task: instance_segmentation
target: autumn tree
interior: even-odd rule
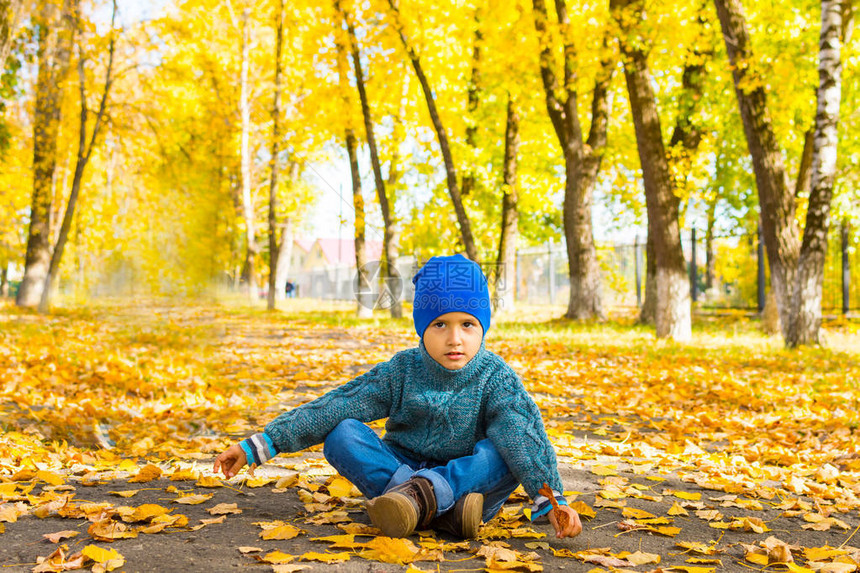
[[[370,285],[366,270],[365,238],[366,230],[365,210],[358,156],[358,139],[355,133],[352,104],[347,50],[348,35],[343,28],[343,14],[335,3],[334,29],[339,86],[343,107],[343,114],[346,119],[344,128],[346,149],[349,163],[352,188],[354,219],[354,241],[357,287],[357,312],[359,317],[371,317],[373,305],[369,300]]]
[[[820,319],[820,288],[828,224],[836,151],[835,129],[837,125],[840,93],[840,37],[845,6],[840,3],[822,3],[822,29],[820,51],[818,102],[812,162],[818,172],[810,197],[809,213],[803,240],[806,245],[802,284],[796,284],[802,247],[796,213],[796,198],[789,184],[784,156],[774,129],[766,88],[752,63],[755,58],[743,9],[740,0],[715,0],[732,72],[736,95],[755,174],[762,228],[769,263],[771,283],[777,304],[783,336],[789,346],[818,342]]]
[[[458,178],[457,170],[453,157],[447,134],[436,106],[436,98],[424,70],[420,57],[406,35],[397,5],[395,0],[388,0],[394,20],[394,24],[417,77],[423,93],[434,130],[437,136],[444,162],[447,187],[456,215],[464,248],[469,259],[477,261],[479,257],[477,246],[473,237],[471,223],[463,203]]]
[[[335,7],[342,19],[347,32],[353,70],[364,122],[366,140],[368,145],[377,196],[383,220],[383,255],[379,270],[386,285],[385,292],[391,297],[385,301],[389,305],[391,317],[398,318],[402,316],[402,304],[399,298],[392,293],[395,281],[399,280],[395,266],[398,256],[398,231],[394,216],[393,197],[389,198],[386,182],[383,176],[379,150],[377,145],[374,124],[367,92],[364,70],[361,59],[361,51],[350,11],[345,8],[339,0],[335,0]],[[396,176],[396,168],[392,160],[389,177]]]
[[[636,0],[612,0],[610,6],[620,30],[619,42],[624,58],[624,68],[642,170],[648,216],[648,232],[653,242],[657,292],[655,318],[657,337],[685,341],[691,338],[691,312],[688,277],[680,239],[680,229],[678,220],[679,200],[674,191],[675,187],[662,137],[659,115],[652,86],[652,80],[640,31],[643,15],[644,3]]]
[[[847,14],[850,0],[822,0],[821,5],[821,31],[819,45],[819,80],[811,165],[809,204],[799,256],[797,274],[791,294],[789,320],[786,339],[787,344],[792,347],[819,343],[824,268],[831,206],[837,169],[838,124],[841,100],[843,19]]]
[[[493,290],[503,310],[514,310],[514,288],[510,283],[515,280],[516,251],[519,232],[518,222],[519,216],[518,205],[519,195],[517,185],[517,170],[520,141],[520,117],[515,98],[509,94],[506,111],[504,156],[502,172],[502,195],[501,222],[496,269],[493,279]],[[502,298],[500,286],[502,279],[505,283]]]
[[[104,83],[93,123],[92,130],[89,134],[89,115],[87,91],[87,80],[85,69],[87,58],[82,44],[79,45],[78,69],[80,105],[80,121],[78,135],[78,148],[70,194],[56,241],[53,248],[49,267],[39,304],[39,310],[44,313],[49,307],[52,291],[58,275],[61,262],[72,224],[85,170],[89,162],[105,121],[107,105],[113,79],[113,75],[116,38],[114,31],[117,9],[116,0],[113,0],[107,53],[107,60]],[[79,29],[79,35],[83,35],[83,31]]]
[[[286,262],[280,259],[281,247],[278,238],[277,205],[277,187],[279,168],[280,134],[280,101],[284,24],[284,0],[278,0],[275,21],[276,36],[275,41],[273,94],[272,113],[272,130],[270,154],[270,166],[268,224],[269,228],[269,266],[267,304],[269,310],[274,310],[278,293],[283,292],[277,285],[279,265]],[[287,232],[283,232],[280,241],[291,241],[292,237]]]
[[[245,225],[246,247],[243,274],[247,281],[249,297],[256,297],[257,287],[256,259],[260,251],[256,233],[256,216],[252,188],[251,125],[251,89],[249,77],[251,40],[251,7],[246,3],[243,7],[237,24],[234,17],[234,25],[239,31],[241,60],[239,81],[240,87],[239,108],[241,131],[240,141],[241,187],[242,209]]]
[[[689,196],[690,174],[696,164],[696,153],[705,134],[704,127],[696,120],[704,95],[706,75],[706,63],[711,59],[713,52],[707,32],[707,19],[704,13],[707,4],[699,7],[696,18],[698,31],[686,53],[681,78],[681,85],[677,92],[678,107],[675,123],[666,153],[669,166],[671,180],[675,187],[673,193],[679,200],[681,195]],[[643,323],[655,324],[658,304],[657,259],[655,247],[655,234],[649,222],[646,243],[646,284],[644,301],[640,310],[639,321]],[[706,232],[706,250],[709,254],[707,269],[712,269],[712,259],[710,255],[713,242],[713,218],[716,200],[708,203],[708,226]]]
[[[18,291],[16,302],[19,306],[32,307],[39,304],[50,264],[51,254],[51,214],[53,194],[52,186],[57,164],[57,142],[61,116],[63,90],[69,70],[79,9],[78,0],[64,0],[59,5],[51,0],[41,0],[33,16],[38,42],[38,72],[35,91],[35,107],[33,117],[33,188],[29,229],[25,262],[25,273]]]
[[[565,187],[563,205],[564,234],[566,240],[570,282],[570,295],[566,316],[570,318],[583,319],[604,316],[601,294],[599,268],[593,234],[592,217],[593,195],[599,172],[603,149],[607,143],[607,128],[609,117],[609,104],[607,96],[613,68],[613,61],[604,41],[604,53],[594,83],[591,105],[591,122],[587,139],[583,139],[578,107],[579,96],[577,82],[578,64],[576,48],[565,1],[557,0],[555,4],[560,38],[563,47],[562,78],[560,83],[557,74],[558,65],[554,54],[556,41],[551,31],[545,0],[533,0],[534,22],[540,46],[540,73],[545,93],[546,107],[563,154],[565,166]]]

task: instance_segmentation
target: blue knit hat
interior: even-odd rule
[[[433,257],[416,273],[412,280],[415,287],[415,293],[413,305],[413,317],[416,331],[421,338],[428,326],[438,317],[449,312],[465,312],[475,317],[482,326],[484,335],[489,330],[491,321],[491,305],[486,277],[478,264],[457,253],[452,256]]]

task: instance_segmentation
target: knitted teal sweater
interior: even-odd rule
[[[312,401],[280,415],[266,426],[263,434],[258,434],[242,442],[249,464],[262,463],[279,452],[294,452],[323,442],[328,434],[344,419],[351,418],[366,422],[388,417],[383,440],[397,446],[416,459],[443,462],[471,454],[477,442],[489,436],[515,477],[534,500],[546,501],[537,491],[546,482],[556,492],[563,491],[554,449],[546,434],[540,412],[515,372],[498,356],[482,347],[461,370],[449,370],[430,357],[422,343],[418,347],[399,352],[389,361],[379,364],[366,373]]]

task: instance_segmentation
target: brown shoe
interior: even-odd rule
[[[436,500],[432,484],[428,479],[420,477],[414,477],[399,485],[392,488],[382,495],[367,502],[366,507],[367,512],[373,525],[381,530],[384,535],[391,537],[407,537],[418,527],[425,529],[436,514]]]
[[[481,523],[484,496],[479,493],[470,493],[461,497],[450,510],[435,519],[430,523],[430,527],[437,530],[441,530],[463,539],[472,539],[476,536]]]

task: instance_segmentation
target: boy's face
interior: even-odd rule
[[[424,345],[429,355],[441,365],[449,369],[457,370],[464,366],[473,358],[480,348],[483,336],[483,330],[481,325],[475,317],[465,312],[452,312],[441,315],[432,321],[423,334]]]

